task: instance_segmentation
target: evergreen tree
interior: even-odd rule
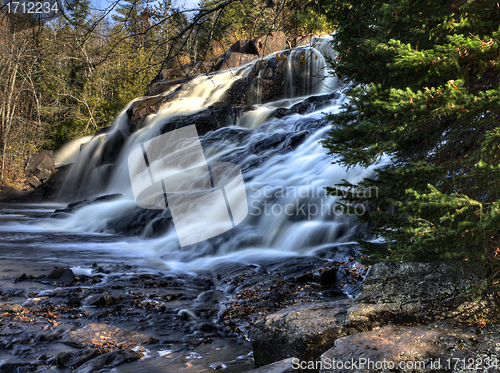
[[[149,21],[153,14],[152,9],[148,6],[149,0],[126,0],[120,3],[116,10],[116,14],[112,16],[112,19],[122,25],[128,35],[134,37],[135,46],[136,48],[144,45],[147,38],[146,34],[150,26]]]
[[[331,154],[339,154],[338,163],[350,167],[357,165],[368,166],[386,155],[391,162],[378,168],[375,177],[354,185],[345,182],[328,190],[332,193],[347,188],[352,192],[342,200],[344,204],[363,203],[368,212],[359,217],[360,222],[367,223],[369,233],[384,240],[386,245],[371,244],[366,240],[359,239],[371,262],[379,260],[428,261],[448,259],[475,259],[490,262],[492,274],[498,273],[498,257],[500,253],[500,97],[500,8],[496,1],[485,0],[462,2],[441,0],[411,1],[359,0],[355,2],[344,1],[333,4],[328,14],[340,27],[333,40],[339,56],[333,63],[338,75],[355,85],[341,115],[331,117],[333,128],[324,144]],[[365,193],[369,186],[378,187],[378,193]]]

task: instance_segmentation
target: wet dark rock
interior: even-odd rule
[[[395,368],[390,371],[397,371],[400,365],[414,368],[407,369],[416,372],[466,371],[468,366],[474,369],[489,371],[486,367],[488,360],[492,368],[494,359],[498,359],[498,349],[496,341],[500,340],[500,326],[483,324],[457,325],[443,322],[422,326],[396,326],[390,325],[368,332],[342,337],[335,342],[335,346],[324,353],[321,357],[323,367],[319,372],[348,372],[389,371],[389,369],[368,369],[368,365],[358,366],[354,369],[328,369],[332,361],[346,362],[353,361],[391,362]]]
[[[297,364],[299,360],[296,358],[292,357],[270,364],[266,365],[256,369],[246,372],[247,373],[301,373],[303,372]]]
[[[64,284],[68,284],[72,283],[76,280],[75,277],[74,273],[68,268],[63,269],[59,268],[55,268],[49,275],[45,276],[42,277],[38,279],[40,281],[52,283]]]
[[[132,133],[143,127],[144,121],[147,116],[151,114],[155,114],[164,101],[164,97],[152,97],[146,99],[137,101],[133,103],[131,107],[127,111],[127,113],[129,120],[128,124],[129,132]]]
[[[0,372],[5,373],[26,373],[32,371],[33,367],[28,364],[19,364],[3,363],[4,362],[0,363]]]
[[[92,307],[101,307],[106,305],[106,300],[104,297],[100,296],[91,296],[85,300],[85,306]]]
[[[80,307],[82,303],[80,298],[78,297],[72,297],[67,300],[67,305],[70,307]]]
[[[55,172],[53,172],[49,179],[44,181],[43,186],[39,189],[43,190],[43,201],[55,201],[57,198],[57,196],[63,185],[64,181],[70,170],[72,165],[70,164],[57,167]]]
[[[130,349],[119,349],[102,355],[88,361],[82,365],[77,369],[72,372],[75,373],[92,373],[99,370],[103,368],[112,368],[120,365],[126,363],[132,362],[140,359],[143,355],[142,353],[134,351]]]
[[[332,104],[332,101],[338,99],[340,96],[340,92],[336,91],[335,92],[328,94],[317,96],[312,96],[308,98],[301,102],[294,105],[290,108],[282,108],[276,109],[275,116],[278,118],[282,118],[296,113],[300,114],[304,114],[318,110],[319,110]]]
[[[107,343],[114,344],[125,342],[140,344],[147,344],[157,342],[154,338],[144,334],[115,327],[110,325],[102,324],[90,324],[82,328],[69,332],[63,338],[62,342],[75,347],[93,347],[95,343],[102,343],[104,339]]]
[[[24,281],[30,281],[35,279],[35,277],[31,275],[28,275],[24,273],[22,275],[15,279],[15,283],[21,282]]]
[[[148,209],[144,209],[139,207],[135,207],[121,216],[111,219],[107,221],[104,230],[128,236],[137,236],[142,235],[148,237],[158,237],[173,227],[172,217],[169,209],[160,210]]]
[[[71,213],[82,207],[98,203],[112,201],[123,196],[120,194],[113,194],[109,195],[101,196],[98,197],[86,199],[74,202],[68,204],[66,208],[60,209],[56,209],[54,213]]]
[[[99,139],[103,144],[100,149],[100,153],[94,167],[101,167],[99,166],[114,164],[118,157],[123,146],[125,142],[125,138],[121,131],[113,131],[106,134],[101,135]],[[107,183],[107,178],[101,177],[104,183]],[[109,178],[110,175],[103,175]]]
[[[197,131],[201,137],[209,132],[229,126],[242,112],[243,108],[235,107],[222,103],[216,103],[205,110],[195,114],[172,119],[161,126],[161,133],[163,134],[179,128],[195,124]]]
[[[86,362],[97,357],[101,353],[98,349],[92,348],[86,348],[81,350],[73,352],[62,352],[57,355],[55,359],[55,363],[57,367],[62,368],[66,367],[69,368],[74,369],[80,366]]]

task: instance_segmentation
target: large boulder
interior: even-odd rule
[[[356,332],[356,330],[346,327],[346,319],[349,301],[334,301],[336,302],[314,303],[289,307],[268,316],[256,324],[251,336],[256,368],[265,365],[291,357],[295,357],[301,360],[319,360],[321,354],[332,346],[336,339]]]
[[[255,38],[251,41],[252,45],[259,56],[260,57],[266,56],[273,53],[280,51],[285,50],[287,46],[287,39],[285,34],[281,31],[278,31],[271,34]]]
[[[229,52],[233,52],[247,54],[251,54],[255,55],[258,54],[253,45],[251,41],[246,39],[241,39],[236,42],[229,48]]]
[[[464,320],[473,317],[489,317],[497,312],[492,299],[488,297],[477,299],[473,298],[472,293],[484,280],[485,271],[482,264],[476,262],[456,261],[421,263],[400,263],[388,262],[380,263],[372,267],[360,288],[360,292],[355,303],[349,310],[347,320],[349,324],[359,326],[377,323],[381,325],[391,322],[396,322],[401,324],[416,323],[425,323],[452,318]]]
[[[222,59],[217,67],[217,70],[226,70],[232,68],[238,67],[238,66],[246,64],[258,58],[258,56],[254,54],[247,54],[238,52],[234,52],[230,51],[223,56]]]
[[[226,102],[235,105],[251,105],[259,103],[264,103],[277,100],[285,97],[286,64],[284,59],[275,57],[265,60],[261,60],[257,61],[252,70],[246,77],[236,81],[226,93]],[[283,54],[288,55],[288,51]]]
[[[243,109],[242,107],[233,107],[222,102],[218,102],[209,107],[205,110],[194,114],[176,118],[174,120],[165,122],[162,126],[161,130],[161,134],[169,132],[173,130],[194,124],[199,135],[202,136],[211,131],[214,131],[221,128],[226,127],[237,117],[242,113]]]
[[[55,170],[55,163],[54,158],[53,151],[44,151],[37,153],[33,154],[29,159],[26,166],[25,171],[28,177],[35,177],[39,181],[43,181],[48,179],[52,174]]]

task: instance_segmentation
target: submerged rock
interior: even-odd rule
[[[103,368],[113,368],[119,365],[126,363],[132,362],[140,359],[143,355],[142,353],[134,351],[130,349],[120,349],[102,355],[92,359],[88,361],[82,365],[77,369],[72,372],[75,373],[92,373],[97,371]]]
[[[61,209],[56,209],[54,213],[71,213],[85,206],[91,205],[97,203],[106,202],[114,200],[123,196],[120,194],[110,194],[112,195],[98,196],[100,197],[90,198],[70,203],[65,208]]]
[[[104,342],[116,345],[120,343],[126,342],[140,344],[147,344],[157,342],[153,337],[144,334],[119,328],[105,324],[90,324],[82,328],[73,331],[69,331],[67,335],[63,338],[62,342],[75,347],[91,347]]]
[[[0,310],[5,312],[18,313],[22,311],[23,309],[22,305],[18,304],[0,304]]]
[[[62,352],[57,355],[55,359],[55,363],[57,367],[61,368],[65,367],[69,368],[74,369],[80,366],[86,362],[96,357],[100,354],[99,350],[95,348],[87,348],[78,351],[72,352]]]

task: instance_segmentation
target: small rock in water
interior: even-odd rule
[[[64,284],[68,284],[72,283],[76,280],[74,274],[71,269],[67,268],[63,269],[59,268],[55,268],[50,274],[46,276],[41,278],[42,282],[44,280],[48,282],[52,282]]]
[[[203,356],[195,352],[190,352],[188,356],[185,357],[188,359],[202,359],[203,357]]]
[[[17,313],[21,312],[23,309],[23,307],[21,305],[17,304],[5,304],[0,306],[1,310],[4,311],[8,312]]]
[[[76,297],[72,297],[68,299],[67,304],[68,306],[73,307],[77,307],[81,306],[81,302],[80,298]]]
[[[23,273],[22,275],[15,279],[15,283],[32,280],[34,279],[34,276]]]
[[[86,306],[91,307],[102,307],[106,305],[106,301],[104,297],[100,296],[90,296],[90,297],[86,299],[85,304]]]
[[[222,370],[227,369],[227,365],[226,365],[222,363],[215,363],[210,365],[211,368],[217,370]]]
[[[160,357],[164,357],[169,355],[173,352],[175,351],[172,350],[161,350],[157,352]]]

